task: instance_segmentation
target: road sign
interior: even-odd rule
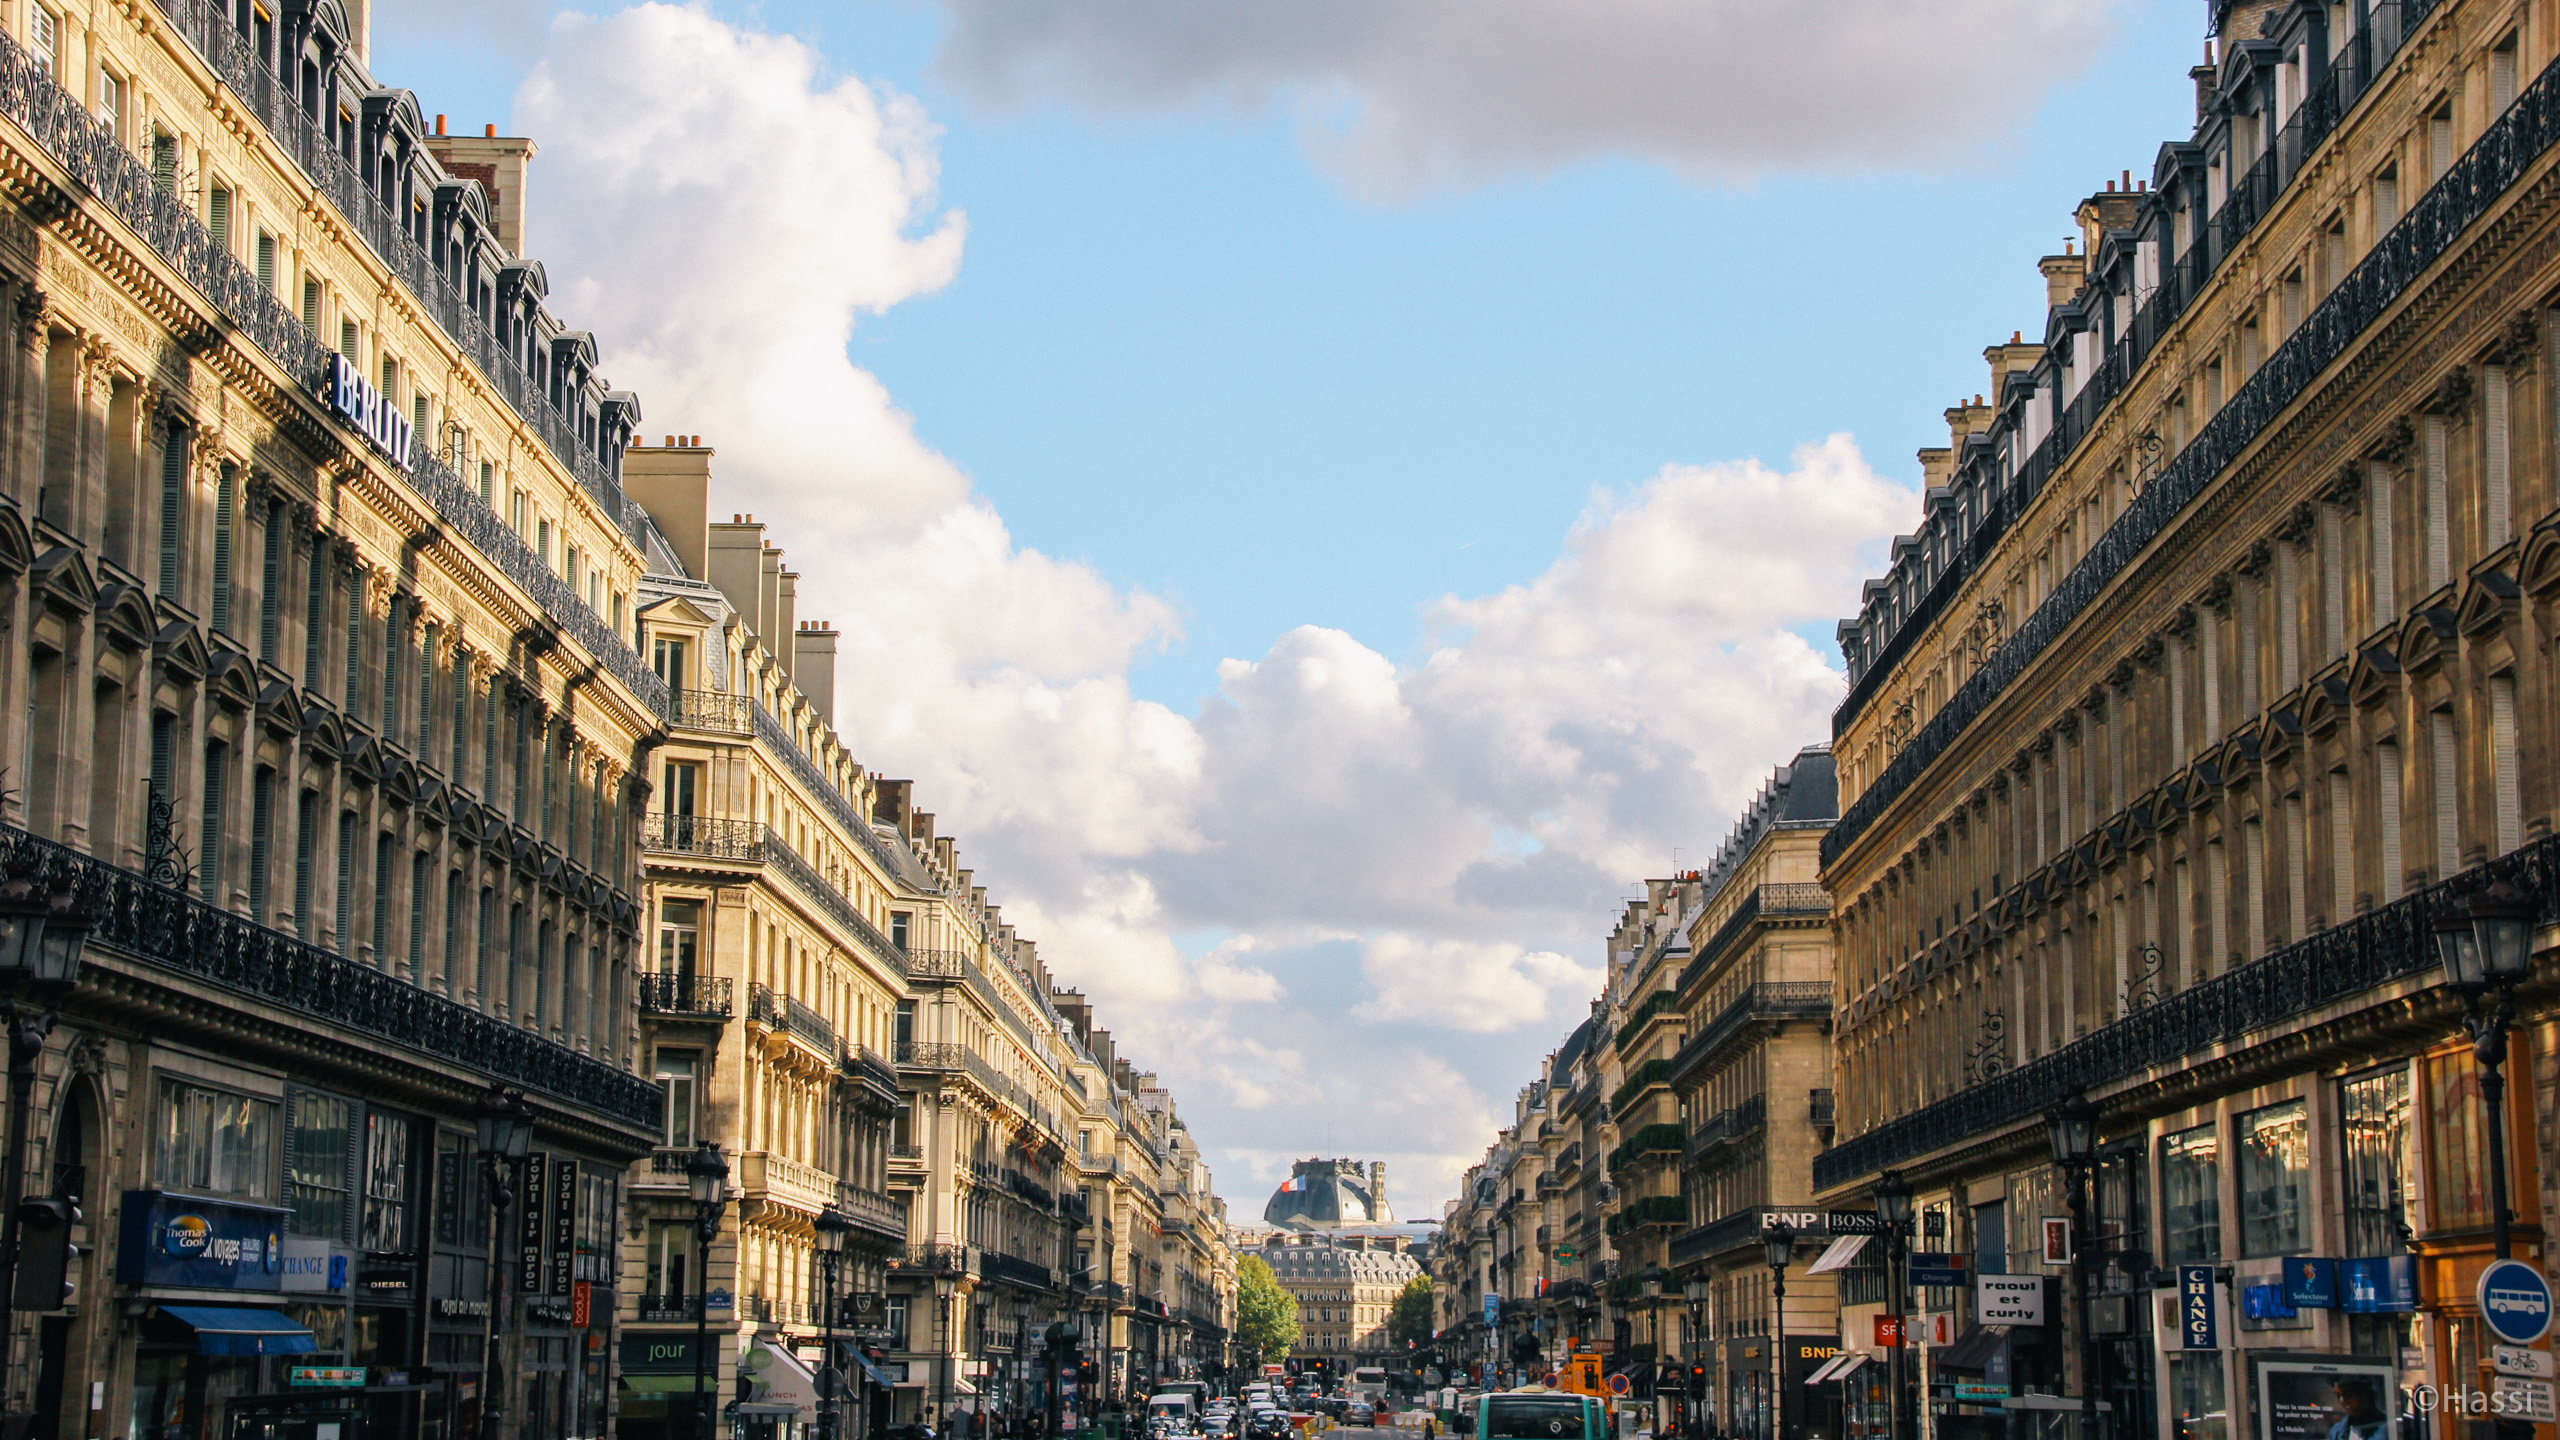
[[[2534,1267],[2515,1260],[2499,1260],[2484,1268],[2477,1283],[2475,1297],[2479,1312],[2497,1339],[2518,1346],[2532,1345],[2550,1331],[2553,1317],[2553,1296],[2549,1284]]]
[[[1607,1377],[1606,1385],[1613,1395],[1624,1396],[1629,1392],[1630,1382],[1625,1374],[1614,1374]]]
[[[2551,1423],[2560,1419],[2560,1405],[2555,1405],[2555,1387],[2552,1381],[2505,1375],[2494,1376],[2494,1408],[2497,1414],[2542,1423]]]
[[[2555,1374],[2555,1360],[2552,1352],[2522,1347],[2499,1345],[2493,1351],[2496,1371],[2500,1374],[2548,1380],[2560,1377]]]

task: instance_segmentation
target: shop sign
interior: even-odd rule
[[[548,1156],[540,1151],[526,1156],[523,1169],[525,1202],[519,1206],[517,1223],[519,1247],[517,1290],[522,1294],[535,1297],[546,1292],[545,1241],[548,1231],[546,1206],[541,1202],[548,1193]]]
[[[1959,1377],[1955,1382],[1955,1399],[1960,1402],[1976,1403],[2001,1401],[2008,1398],[2010,1386],[1996,1383]]]
[[[2283,1259],[2281,1271],[2285,1303],[2296,1309],[2332,1309],[2338,1305],[2337,1266],[2334,1260],[2317,1257],[2294,1257]]]
[[[321,387],[322,399],[363,435],[370,446],[402,470],[409,469],[413,435],[412,422],[381,394],[345,356],[333,354]]]
[[[415,1268],[407,1265],[378,1265],[361,1270],[358,1274],[359,1300],[379,1303],[408,1303],[415,1287]]]
[[[1945,1252],[1915,1252],[1910,1256],[1909,1281],[1914,1286],[1956,1287],[1965,1284],[1965,1268],[1962,1256]]]
[[[1764,1231],[1776,1224],[1783,1224],[1800,1236],[1829,1235],[1833,1236],[1882,1234],[1885,1229],[1877,1212],[1856,1212],[1762,1209],[1759,1213],[1759,1229]]]
[[[2044,1280],[2037,1276],[2000,1276],[1982,1275],[1976,1281],[1977,1322],[1983,1324],[2040,1325],[2044,1323]]]
[[[2349,1314],[2413,1312],[2417,1306],[2416,1256],[2403,1254],[2399,1255],[2340,1260],[2340,1287],[2343,1293],[2343,1309]]]
[[[1901,1348],[1905,1329],[1903,1317],[1888,1315],[1878,1315],[1873,1318],[1873,1346],[1880,1348]]]
[[[288,1385],[294,1387],[362,1388],[365,1384],[367,1372],[364,1367],[337,1367],[296,1365],[288,1368]]]
[[[2476,1285],[2476,1303],[2483,1319],[2497,1338],[2513,1345],[2531,1345],[2549,1332],[2553,1317],[2553,1295],[2549,1284],[2534,1267],[2515,1260],[2500,1260],[2484,1268]]]
[[[2183,1265],[2177,1269],[2180,1309],[2181,1349],[2195,1351],[2218,1351],[2218,1310],[2215,1293],[2214,1267],[2207,1265]]]
[[[535,1296],[527,1298],[524,1308],[526,1318],[531,1321],[554,1325],[566,1326],[571,1323],[572,1315],[571,1303],[568,1299],[544,1296]]]
[[[281,1289],[286,1292],[341,1292],[348,1288],[350,1255],[325,1241],[287,1236],[282,1239]]]
[[[270,1292],[282,1289],[284,1210],[147,1190],[124,1192],[117,1275],[119,1283]]]
[[[448,1297],[440,1297],[433,1302],[434,1314],[440,1319],[486,1319],[489,1314],[489,1306],[487,1300],[470,1300]]]
[[[620,1367],[625,1373],[692,1373],[694,1366],[694,1336],[690,1333],[662,1332],[658,1333],[627,1333],[621,1338]]]
[[[551,1167],[550,1216],[551,1253],[549,1291],[554,1297],[571,1295],[576,1247],[575,1230],[578,1166],[566,1157],[554,1159]]]
[[[2071,1223],[2067,1217],[2041,1217],[2042,1263],[2049,1266],[2069,1265],[2073,1259]]]
[[[586,1328],[592,1323],[592,1282],[576,1281],[571,1292],[571,1323],[573,1327]]]

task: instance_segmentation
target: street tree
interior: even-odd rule
[[[1259,1256],[1247,1255],[1238,1263],[1237,1326],[1239,1340],[1247,1348],[1257,1352],[1262,1363],[1276,1363],[1285,1359],[1300,1337],[1295,1301],[1280,1285],[1271,1266]]]
[[[1390,1343],[1399,1347],[1414,1346],[1429,1342],[1435,1330],[1432,1282],[1425,1275],[1412,1276],[1393,1302],[1388,1321],[1388,1336]]]

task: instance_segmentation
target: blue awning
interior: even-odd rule
[[[318,1348],[311,1331],[278,1310],[246,1307],[162,1305],[158,1312],[195,1330],[200,1354],[226,1356],[283,1355],[314,1353]]]
[[[858,1349],[847,1346],[848,1352],[863,1371],[867,1373],[873,1382],[884,1389],[895,1389],[894,1385],[880,1368],[867,1356]]]

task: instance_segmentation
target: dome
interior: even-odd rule
[[[1383,1162],[1368,1164],[1348,1159],[1316,1159],[1295,1161],[1290,1178],[1274,1192],[1264,1211],[1264,1221],[1276,1227],[1294,1230],[1312,1230],[1396,1223],[1385,1193],[1385,1167]]]

